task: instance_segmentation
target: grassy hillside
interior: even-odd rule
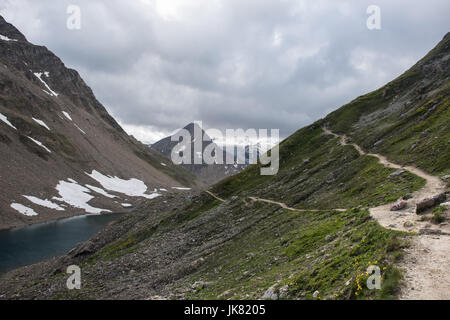
[[[358,98],[327,116],[323,121],[336,132],[345,133],[366,150],[387,155],[391,160],[400,164],[413,164],[431,173],[446,175],[450,174],[450,104],[449,100],[450,86],[449,80],[450,74],[450,34],[447,34],[441,42],[426,56],[409,70],[399,77],[378,90]]]

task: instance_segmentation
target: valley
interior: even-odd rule
[[[450,83],[450,33],[446,34],[440,43],[410,69],[381,88],[361,96],[295,132],[279,143],[279,169],[276,175],[260,175],[267,165],[260,162],[238,166],[196,164],[174,165],[169,157],[176,142],[167,137],[148,147],[125,132],[100,103],[75,70],[66,68],[62,61],[44,47],[33,45],[14,27],[0,17],[0,131],[0,214],[1,237],[7,262],[0,270],[0,300],[79,300],[92,299],[193,300],[217,299],[230,300],[309,300],[450,299],[450,276],[447,271],[450,257],[450,215],[448,199],[450,183]],[[80,266],[83,284],[79,290],[68,290],[66,268],[70,265]],[[367,269],[375,266],[381,271],[381,287],[375,290],[366,285],[370,275]],[[33,256],[30,252],[38,239],[44,245]],[[26,257],[13,254],[15,250],[23,252]],[[196,130],[192,122],[185,130]]]

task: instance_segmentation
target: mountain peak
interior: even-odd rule
[[[27,42],[27,40],[25,36],[16,28],[11,24],[9,23],[0,15],[0,36],[6,37],[7,39]],[[4,40],[6,39],[1,39]]]

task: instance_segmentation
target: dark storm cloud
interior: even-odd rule
[[[193,120],[202,120],[207,127],[223,128],[280,128],[282,137],[287,135],[358,96],[380,86],[394,78],[411,66],[437,43],[450,28],[446,14],[450,8],[447,0],[432,0],[427,2],[395,1],[327,1],[191,0],[134,1],[116,0],[103,1],[85,0],[22,0],[4,1],[0,1],[0,13],[9,21],[17,26],[33,43],[45,45],[59,56],[70,67],[77,69],[107,108],[124,126],[126,130],[142,140],[153,141]],[[82,13],[82,30],[71,31],[66,28],[66,9],[69,4],[79,5]],[[382,29],[371,31],[366,28],[366,8],[375,2],[381,7]]]

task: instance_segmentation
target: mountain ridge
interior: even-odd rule
[[[136,204],[143,200],[143,196],[137,197],[118,192],[115,201],[85,186],[91,186],[102,189],[107,189],[101,182],[87,175],[96,171],[102,174],[103,183],[119,183],[119,178],[131,185],[136,179],[142,182],[150,192],[156,188],[172,191],[172,187],[187,186],[196,188],[196,178],[188,172],[169,163],[162,165],[165,158],[127,134],[95,97],[92,91],[75,70],[66,68],[63,62],[45,47],[32,44],[14,27],[0,17],[0,57],[0,152],[1,179],[0,210],[0,228],[15,227],[87,213],[86,208],[98,207],[108,211],[120,212],[125,210],[120,202]],[[80,197],[91,200],[81,203],[59,201],[63,186],[78,189]],[[27,215],[17,210],[18,205],[27,207],[33,215]],[[58,203],[63,210],[57,211],[53,209]],[[29,197],[38,198],[35,202],[29,201]],[[36,204],[44,202],[47,206]]]

